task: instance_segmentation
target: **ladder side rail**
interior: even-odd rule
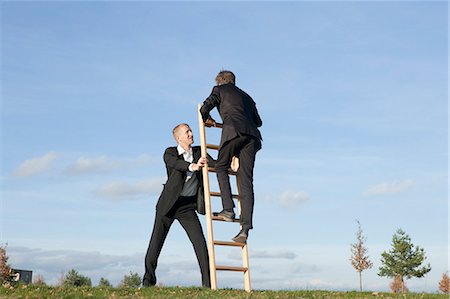
[[[247,269],[244,273],[244,288],[246,292],[251,292],[250,273],[249,258],[248,251],[248,247],[246,243],[241,249],[242,253],[243,268]],[[237,199],[239,215],[241,215],[241,202],[240,198]],[[239,179],[237,175],[236,178],[236,183],[237,193],[240,194],[239,189]],[[242,223],[240,226],[241,230],[242,228]]]
[[[208,163],[206,166],[202,168],[203,182],[204,193],[205,209],[207,232],[208,243],[209,261],[211,289],[216,291],[217,287],[215,256],[214,241],[212,225],[212,218],[211,201],[209,180]],[[201,156],[203,157],[207,157],[206,136],[205,129],[205,125],[203,121],[202,116],[200,112],[201,105],[199,103],[198,108],[198,117],[200,134]]]
[[[217,196],[216,192],[211,192],[209,182],[209,172],[215,172],[215,169],[210,169],[207,164],[206,166],[202,168],[204,188],[205,211],[208,240],[209,261],[210,267],[211,289],[216,291],[217,287],[217,283],[216,270],[227,270],[244,272],[244,288],[246,292],[251,292],[249,261],[248,249],[247,244],[238,243],[234,244],[230,242],[220,241],[214,241],[212,225],[213,215],[211,207],[211,196]],[[242,253],[243,267],[221,266],[215,264],[215,252],[214,245],[240,246]],[[202,157],[207,157],[207,148],[219,150],[218,146],[207,144],[206,139],[205,125],[200,112],[201,104],[198,104],[198,115],[200,134],[201,151]],[[237,173],[233,171],[231,174],[235,175],[236,179],[237,195],[233,195],[233,198],[237,198],[238,210],[238,214],[241,215],[241,204],[240,200]],[[219,128],[223,128],[223,124],[217,122],[214,127]]]

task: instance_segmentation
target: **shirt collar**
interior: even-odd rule
[[[191,152],[192,154],[192,148],[189,149],[191,150],[185,151],[180,144],[178,144],[177,147],[178,155],[184,154],[186,152]]]

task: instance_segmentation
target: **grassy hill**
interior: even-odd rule
[[[295,298],[328,299],[357,298],[372,299],[420,299],[424,298],[437,299],[448,299],[450,296],[443,294],[432,294],[418,293],[398,294],[375,292],[346,292],[324,291],[275,291],[255,290],[250,293],[240,290],[223,289],[215,291],[200,288],[162,287],[144,288],[140,289],[130,288],[110,288],[88,287],[57,287],[30,285],[20,285],[20,286],[8,288],[0,287],[0,298],[266,298]]]

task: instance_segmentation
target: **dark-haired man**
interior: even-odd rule
[[[240,217],[242,229],[233,239],[236,242],[240,242],[245,243],[248,237],[249,230],[253,228],[252,219],[254,203],[253,173],[256,154],[261,148],[261,134],[258,128],[262,125],[262,121],[258,113],[255,102],[248,94],[235,85],[235,76],[231,71],[223,70],[216,77],[216,83],[210,95],[204,102],[200,110],[203,120],[207,126],[214,125],[215,121],[211,117],[209,112],[216,107],[222,119],[223,123],[219,152],[215,167],[221,193],[223,209],[218,215],[225,221],[233,221],[235,217],[234,208],[235,206],[232,198],[231,189],[228,172],[233,156],[239,156],[239,168],[237,172],[238,180],[238,186],[241,203],[241,213]]]

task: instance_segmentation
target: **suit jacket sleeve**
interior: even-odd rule
[[[176,149],[177,148],[167,148],[164,154],[164,160],[168,168],[174,169],[180,171],[188,171],[188,168],[190,164],[189,162],[184,161],[184,159],[178,159],[178,153]]]
[[[261,127],[262,125],[262,121],[256,107],[256,104],[254,104],[254,114],[253,118],[255,123],[257,127]]]
[[[211,167],[215,167],[216,161],[216,160],[212,158],[209,154],[207,154],[208,166]]]
[[[206,121],[210,116],[209,112],[215,107],[218,107],[220,104],[220,97],[219,90],[218,86],[215,86],[212,91],[210,95],[204,102],[200,110],[201,116],[202,114],[203,121]]]

